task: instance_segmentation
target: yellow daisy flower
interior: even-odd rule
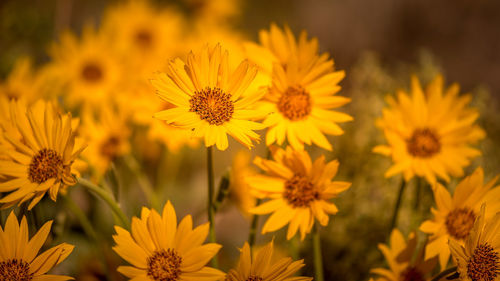
[[[107,100],[112,92],[117,89],[119,83],[122,78],[122,66],[115,55],[116,51],[111,49],[110,38],[105,34],[95,32],[92,28],[87,26],[83,29],[82,39],[78,40],[72,33],[66,32],[61,35],[60,43],[53,45],[50,51],[53,60],[48,67],[48,71],[58,80],[64,85],[65,101],[71,106],[76,106],[82,103],[90,103],[95,105]]]
[[[417,244],[417,238],[414,232],[410,233],[406,242],[402,234],[398,229],[394,229],[391,233],[390,238],[390,245],[379,244],[378,247],[386,259],[390,269],[382,268],[376,268],[371,270],[371,272],[380,276],[376,281],[399,281],[430,280],[430,276],[437,263],[437,259],[424,260],[423,255],[423,251],[416,252],[416,258],[412,260],[416,250]]]
[[[90,144],[81,155],[89,162],[91,167],[95,169],[96,175],[98,179],[105,174],[112,162],[118,157],[128,154],[130,150],[129,138],[131,133],[127,123],[128,120],[126,116],[107,105],[99,107],[93,110],[87,108],[83,111],[82,118],[82,124],[80,127],[80,135]]]
[[[123,3],[111,6],[104,17],[102,31],[110,37],[120,55],[129,65],[130,69],[134,69],[134,75],[143,74],[145,79],[155,71],[163,66],[165,58],[176,55],[181,44],[177,44],[172,42],[180,42],[184,24],[181,13],[171,8],[159,8],[151,6],[150,1],[142,0],[130,0]]]
[[[344,113],[331,110],[350,102],[349,98],[334,95],[340,90],[339,81],[343,79],[345,75],[343,71],[334,71],[334,63],[327,53],[318,54],[318,42],[316,38],[308,41],[306,31],[301,32],[298,42],[288,27],[286,25],[283,31],[272,23],[270,31],[260,31],[261,46],[251,43],[246,43],[246,48],[249,59],[259,65],[263,71],[270,74],[272,78],[272,83],[259,108],[271,113],[265,119],[263,124],[269,127],[266,136],[266,145],[276,143],[280,145],[287,139],[289,144],[296,149],[303,149],[304,143],[309,144],[313,143],[327,150],[332,150],[332,146],[324,134],[333,135],[340,135],[344,132],[336,123],[351,121],[352,117]]]
[[[4,228],[0,227],[0,243],[3,247],[0,247],[0,280],[13,281],[21,280],[38,281],[44,281],[48,280],[55,281],[74,280],[74,278],[68,276],[45,274],[52,268],[66,259],[73,250],[74,246],[66,243],[63,243],[49,249],[38,255],[39,250],[44,244],[50,232],[52,221],[46,222],[30,240],[29,233],[26,217],[22,217],[20,225],[13,211],[12,211],[8,217],[6,222]]]
[[[463,168],[470,164],[470,158],[480,155],[480,151],[470,146],[485,137],[485,133],[478,125],[473,124],[480,115],[476,110],[466,107],[471,99],[471,95],[458,96],[459,87],[456,83],[443,92],[443,76],[437,76],[428,86],[424,93],[417,78],[412,76],[411,96],[401,90],[397,94],[397,100],[392,97],[387,97],[387,101],[390,107],[383,110],[383,117],[377,120],[376,125],[383,130],[389,144],[376,146],[372,151],[392,157],[394,164],[384,175],[390,177],[402,172],[408,182],[413,176],[425,177],[428,182],[432,184],[436,181],[436,176],[449,182],[451,175],[457,177],[463,176]]]
[[[434,217],[430,220],[424,221],[420,227],[420,230],[430,235],[425,251],[425,258],[428,259],[435,256],[439,256],[441,269],[445,269],[447,265],[450,255],[450,251],[448,245],[448,240],[452,238],[462,245],[469,234],[479,213],[481,205],[486,203],[489,208],[485,218],[490,218],[494,214],[500,211],[500,186],[493,187],[496,183],[499,177],[499,175],[485,184],[483,182],[483,170],[480,166],[469,176],[463,179],[456,187],[452,197],[448,190],[439,183],[433,188],[437,209],[431,208]]]
[[[336,214],[339,209],[329,200],[350,187],[351,183],[331,180],[337,173],[339,162],[336,160],[326,163],[324,155],[317,158],[313,163],[308,153],[302,150],[294,150],[288,146],[285,151],[281,148],[271,147],[274,160],[267,160],[256,156],[254,163],[268,175],[257,175],[248,177],[247,182],[255,195],[260,198],[268,198],[272,199],[252,209],[250,213],[259,214],[273,213],[263,226],[262,233],[275,231],[289,223],[287,239],[291,239],[299,229],[302,241],[306,234],[310,232],[316,219],[323,226],[327,226],[329,219],[328,214]]]
[[[254,196],[250,192],[250,187],[246,179],[248,177],[256,174],[256,171],[250,165],[251,155],[249,151],[245,150],[240,150],[234,155],[233,160],[231,167],[230,174],[230,181],[229,191],[230,197],[239,209],[241,213],[247,217],[250,215],[249,210],[255,206],[256,201]]]
[[[12,102],[10,107],[13,124],[19,132],[15,134],[6,131],[2,137],[13,147],[4,151],[8,158],[0,161],[0,174],[6,178],[0,182],[0,192],[11,192],[0,198],[1,209],[32,200],[27,209],[33,208],[48,191],[52,200],[56,201],[58,191],[64,191],[69,186],[76,185],[76,180],[73,174],[79,174],[74,164],[80,152],[86,147],[82,145],[75,145],[75,131],[72,125],[73,120],[70,114],[64,115],[60,114],[52,104],[40,100],[28,109],[20,102]],[[23,139],[17,139],[20,133]]]
[[[457,265],[460,278],[458,279],[466,281],[500,281],[500,212],[497,212],[489,221],[485,218],[483,206],[476,221],[465,242],[465,246],[453,239],[450,239],[450,247],[453,258]]]
[[[302,260],[294,261],[289,257],[282,258],[275,262],[272,261],[273,257],[273,241],[272,241],[256,252],[253,260],[251,253],[249,244],[246,241],[241,251],[240,258],[236,268],[230,270],[226,276],[225,281],[246,281],[250,280],[269,281],[273,280],[288,281],[309,281],[314,278],[308,277],[292,277],[292,275],[305,265]]]
[[[228,52],[223,50],[218,43],[214,48],[206,46],[197,55],[191,52],[188,56],[186,64],[179,59],[169,62],[167,73],[159,73],[152,81],[160,98],[176,106],[175,108],[165,110],[155,113],[155,117],[175,126],[192,130],[195,137],[204,137],[205,145],[209,147],[215,144],[219,150],[225,150],[228,146],[227,134],[231,135],[238,141],[249,148],[253,147],[252,140],[258,141],[260,136],[253,131],[265,128],[262,124],[250,121],[262,115],[260,111],[250,108],[263,94],[258,92],[246,93],[247,88],[257,73],[257,69],[244,61],[231,73],[228,64]]]
[[[171,281],[180,280],[190,280],[194,281],[203,280],[220,280],[224,278],[224,273],[216,269],[204,266],[217,254],[222,245],[214,243],[202,244],[208,235],[209,223],[204,224],[193,229],[191,215],[184,217],[178,226],[175,211],[169,200],[164,208],[161,216],[154,210],[143,208],[141,214],[141,218],[132,217],[131,233],[118,226],[114,226],[117,233],[113,237],[117,245],[112,249],[133,266],[118,266],[118,271],[132,280],[150,280],[154,281],[167,280]]]

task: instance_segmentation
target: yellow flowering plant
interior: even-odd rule
[[[424,34],[413,31],[409,37],[397,33],[414,26],[412,15],[425,12],[423,3],[409,3],[363,5],[364,12],[352,18],[344,9],[356,9],[357,2],[319,1],[268,2],[240,0],[191,0],[169,1],[137,0],[111,1],[30,1],[6,1],[0,3],[0,281],[124,280],[143,281],[283,281],[316,280],[437,281],[441,280],[500,281],[499,227],[500,189],[496,175],[500,171],[498,99],[481,84],[496,76],[493,51],[474,51],[480,40],[453,42],[453,51],[444,56],[437,48],[419,53],[417,61],[402,61],[399,51],[412,51]],[[473,56],[488,55],[493,67],[461,72],[460,63],[469,62],[471,57],[458,55],[463,47]],[[467,18],[456,16],[462,25],[483,23],[496,17],[474,21],[484,5],[494,12],[496,3],[467,3]],[[360,27],[375,17],[377,24],[367,30],[379,39],[375,45]],[[451,14],[453,5],[466,5],[460,1],[445,5]],[[463,85],[445,83],[445,75]],[[427,13],[418,20],[430,20],[435,13]],[[390,18],[379,10],[390,6]],[[378,51],[359,52],[365,45]],[[491,28],[476,33],[483,38]],[[405,19],[412,25],[394,21]],[[489,83],[494,94],[496,83]]]

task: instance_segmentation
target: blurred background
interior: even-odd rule
[[[394,65],[401,63],[416,63],[422,50],[425,49],[434,55],[449,81],[459,81],[466,92],[480,84],[488,86],[496,96],[500,91],[500,35],[500,2],[492,0],[471,1],[467,0],[448,1],[390,0],[369,1],[357,0],[327,0],[295,1],[279,0],[271,1],[259,0],[245,1],[241,0],[240,15],[231,19],[234,24],[251,38],[256,39],[258,30],[269,26],[270,21],[280,24],[287,23],[297,32],[304,28],[312,35],[318,37],[323,50],[331,52],[339,68],[349,71],[359,59],[362,52],[375,51],[383,63]],[[98,23],[104,9],[111,3],[120,1],[36,0],[21,0],[17,1],[4,0],[0,1],[0,62],[0,75],[5,76],[19,55],[28,54],[35,56],[38,62],[46,61],[45,50],[49,43],[65,28],[80,29],[85,22]],[[203,2],[201,0],[179,2],[186,9]],[[160,4],[172,3],[177,1],[155,0]]]
[[[488,0],[425,1],[419,0],[382,0],[374,1],[352,0],[320,0],[298,1],[241,0],[233,1],[237,8],[223,21],[251,40],[257,41],[259,29],[268,29],[272,21],[280,26],[287,23],[296,35],[303,29],[319,40],[321,50],[331,53],[337,68],[346,70],[346,77],[341,83],[343,88],[341,95],[351,97],[353,102],[341,109],[354,117],[355,121],[342,125],[347,134],[330,139],[335,149],[326,159],[340,159],[339,179],[353,182],[352,188],[335,201],[340,211],[322,233],[326,280],[368,280],[370,268],[385,265],[376,243],[387,243],[388,226],[400,178],[384,179],[382,174],[390,165],[390,160],[372,153],[373,146],[384,142],[382,134],[374,126],[374,121],[381,113],[385,96],[401,88],[408,89],[410,75],[417,74],[425,84],[440,72],[444,75],[447,84],[458,82],[461,86],[461,93],[473,92],[473,106],[479,108],[481,115],[479,122],[488,136],[479,146],[484,156],[475,160],[466,171],[467,175],[479,165],[484,167],[487,181],[500,172],[500,1]],[[0,81],[7,77],[17,59],[22,56],[30,56],[36,65],[42,65],[50,61],[46,50],[62,31],[69,29],[78,34],[86,23],[98,25],[106,8],[121,1],[81,0],[0,0]],[[180,218],[189,213],[194,216],[198,224],[206,221],[204,214],[205,166],[203,148],[186,149],[174,154],[160,148],[154,153],[162,156],[155,158],[137,153],[137,157],[147,176],[161,192],[160,205],[168,198],[172,200]],[[58,270],[77,276],[77,280],[123,280],[113,269],[123,261],[110,250],[112,229],[109,225],[112,216],[106,206],[90,202],[80,190],[73,190],[74,196],[102,231],[101,246],[87,240],[74,218],[58,215],[59,229],[53,230],[79,246],[69,258],[69,265]],[[234,206],[226,202],[216,217],[217,237],[224,246],[221,256],[224,269],[231,267],[248,232],[248,218],[240,214]],[[403,206],[398,225],[405,235],[416,228],[427,215],[433,200],[430,190],[423,194],[420,212],[415,212],[413,205],[414,190],[412,182],[403,199]],[[128,216],[138,215],[141,206],[147,203],[141,192],[130,185],[120,198]],[[153,1],[157,6],[174,5],[188,17],[192,17],[210,1],[196,0],[179,1]],[[227,171],[236,150],[243,148],[233,141],[229,151],[217,152],[216,181]],[[293,241],[299,256],[305,258],[306,265],[303,275],[313,276],[311,243],[307,238],[303,243]],[[65,208],[64,204],[45,201],[47,212],[39,216],[47,218]],[[133,176],[122,171],[119,178],[122,183],[134,181]],[[260,244],[269,241],[274,234],[258,236]],[[265,156],[265,149],[261,144],[252,154]],[[117,160],[115,164],[119,172],[124,164]],[[325,152],[312,149],[314,157]],[[287,255],[288,246],[283,243],[282,252]],[[284,230],[276,234],[283,242]],[[102,253],[100,259],[95,259],[96,253]]]

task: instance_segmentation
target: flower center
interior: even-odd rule
[[[452,236],[457,239],[465,239],[468,235],[474,224],[476,216],[474,212],[467,208],[462,208],[458,209],[455,209],[449,212],[446,218],[445,223],[448,233]]]
[[[29,281],[33,279],[33,273],[29,273],[29,264],[23,260],[11,259],[4,261],[0,262],[0,281]]]
[[[59,178],[64,169],[62,158],[55,150],[51,149],[43,148],[33,157],[29,166],[28,178],[32,183],[36,183],[40,184],[51,178]]]
[[[108,159],[113,159],[117,156],[119,152],[120,138],[116,136],[110,136],[105,142],[101,144],[100,151],[101,155],[107,158]]]
[[[497,276],[500,276],[500,260],[499,253],[495,251],[487,242],[477,247],[474,252],[467,265],[467,273],[472,281],[492,281],[496,280]]]
[[[407,151],[412,155],[416,157],[425,158],[431,157],[440,151],[441,145],[437,135],[433,130],[426,128],[422,129],[416,129],[410,139],[407,140]]]
[[[103,71],[99,65],[93,62],[89,62],[85,64],[81,73],[83,78],[87,81],[93,83],[98,81],[102,79],[103,75]]]
[[[303,119],[310,114],[312,105],[311,104],[311,99],[309,93],[305,91],[305,89],[299,86],[295,87],[289,87],[281,96],[277,104],[278,109],[284,116],[290,120],[295,121]]]
[[[262,277],[254,275],[250,275],[245,281],[263,281],[264,279]]]
[[[208,87],[200,91],[196,91],[189,101],[190,103],[190,111],[198,114],[201,119],[207,121],[211,125],[221,125],[230,120],[234,112],[234,105],[231,99],[231,95],[224,93],[221,89],[217,88],[212,89]]]
[[[142,48],[147,49],[151,47],[153,42],[153,37],[149,30],[141,29],[135,33],[135,42],[138,46]]]
[[[178,280],[179,276],[181,272],[180,267],[182,259],[177,253],[174,249],[163,250],[155,251],[152,257],[147,258],[147,275],[151,278],[156,281],[171,281]]]
[[[295,174],[292,178],[285,182],[285,188],[283,196],[288,202],[288,203],[294,207],[308,207],[311,201],[320,199],[320,194],[316,189],[313,183],[310,182],[308,178],[300,175]]]
[[[400,281],[425,281],[425,279],[422,274],[416,267],[410,266],[411,267],[407,267],[400,275]]]

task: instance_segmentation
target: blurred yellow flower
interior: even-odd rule
[[[466,107],[471,99],[470,95],[458,96],[459,87],[456,83],[443,92],[443,76],[437,76],[428,86],[424,93],[417,78],[412,76],[411,95],[399,90],[397,94],[397,100],[390,96],[386,99],[390,107],[383,110],[383,117],[376,121],[376,125],[383,130],[388,144],[376,146],[372,151],[392,157],[394,164],[384,175],[390,177],[402,172],[407,182],[414,176],[424,177],[432,185],[436,180],[436,176],[450,182],[449,174],[456,177],[463,177],[463,168],[470,164],[470,159],[481,154],[479,150],[470,146],[485,137],[485,133],[479,126],[474,124],[479,115],[476,110]]]
[[[459,273],[459,279],[466,281],[500,281],[500,212],[497,212],[489,221],[485,217],[483,205],[470,233],[465,242],[465,246],[453,239],[450,239],[450,247],[452,255],[457,266],[457,270]]]
[[[209,227],[207,223],[192,229],[193,225],[192,218],[188,215],[177,225],[176,213],[169,200],[164,208],[161,216],[156,210],[142,208],[141,218],[132,218],[131,232],[115,225],[116,234],[112,236],[117,245],[112,249],[133,266],[118,266],[118,271],[132,280],[189,280],[193,281],[204,280],[220,280],[224,278],[224,273],[214,268],[204,266],[220,251],[221,245],[214,243],[203,244],[208,234]]]
[[[234,71],[230,71],[228,63],[228,52],[218,44],[214,47],[205,46],[200,53],[195,54],[191,52],[188,56],[186,64],[179,59],[175,59],[169,63],[167,73],[159,73],[152,81],[160,98],[176,106],[176,107],[155,113],[155,117],[168,123],[181,128],[190,129],[195,137],[204,137],[206,147],[216,145],[219,150],[225,150],[228,146],[227,134],[231,135],[238,141],[249,148],[253,147],[253,140],[258,141],[260,136],[253,131],[263,129],[263,125],[250,120],[255,119],[262,115],[260,111],[250,108],[263,94],[256,92],[249,94],[245,92],[257,73],[257,69],[244,61]]]
[[[130,143],[129,139],[131,134],[127,121],[127,116],[107,105],[104,105],[93,109],[85,108],[82,115],[82,124],[80,127],[80,134],[89,144],[86,150],[81,155],[88,161],[90,166],[95,169],[97,181],[103,176],[109,168],[110,164],[118,157],[128,154],[130,151]]]
[[[340,90],[339,81],[343,79],[345,75],[343,71],[334,71],[334,63],[327,53],[319,55],[317,38],[308,40],[306,31],[302,32],[298,41],[287,26],[282,31],[273,23],[269,32],[264,30],[259,33],[262,46],[249,42],[245,46],[249,59],[259,65],[261,69],[272,76],[272,83],[259,108],[267,112],[271,112],[262,123],[269,127],[266,136],[266,144],[270,145],[274,143],[283,144],[286,138],[289,144],[296,149],[303,149],[304,143],[309,144],[313,143],[327,150],[332,150],[332,146],[324,134],[333,135],[340,135],[344,132],[336,123],[351,121],[352,117],[344,113],[331,110],[350,102],[349,98],[334,95]]]
[[[166,59],[172,56],[177,55],[181,46],[181,36],[185,24],[180,12],[169,7],[153,7],[149,1],[145,0],[130,0],[123,3],[116,4],[110,7],[104,17],[102,30],[112,41],[119,55],[127,64],[127,68],[134,72],[133,75],[138,79],[148,79],[153,72],[163,67]]]
[[[417,239],[414,232],[411,232],[408,237],[408,241],[405,240],[401,232],[397,229],[393,229],[390,236],[390,245],[379,244],[378,247],[386,259],[390,269],[382,268],[376,268],[371,270],[371,272],[380,276],[376,281],[409,281],[420,280],[418,281],[430,280],[430,276],[437,263],[437,259],[424,260],[423,255],[423,250],[416,253]],[[414,255],[416,255],[415,259],[413,261]]]
[[[10,110],[10,106],[11,102],[9,97],[5,95],[0,95],[0,160],[8,160],[9,158],[5,151],[11,149],[15,149],[4,137],[5,132],[9,132],[12,137],[17,140],[21,140],[22,137],[17,129],[15,124],[12,122]],[[25,102],[24,98],[18,102],[26,103]],[[4,178],[3,177],[0,172],[0,179]]]
[[[242,0],[220,0],[216,1],[208,0],[182,0],[186,3],[193,13],[195,24],[206,25],[222,25],[227,24],[230,19],[234,17],[239,15],[241,12]]]
[[[21,57],[16,61],[14,66],[6,80],[0,83],[0,96],[4,96],[10,99],[18,99],[22,98],[30,103],[34,102],[36,100],[45,96],[47,92],[44,75],[34,71],[30,58],[26,57]]]
[[[331,180],[337,173],[339,162],[336,160],[326,163],[324,155],[317,158],[313,163],[308,153],[302,150],[293,150],[290,146],[285,149],[271,147],[274,160],[267,160],[256,156],[254,163],[268,175],[258,175],[246,177],[254,195],[260,198],[269,198],[272,199],[254,208],[250,212],[256,214],[262,214],[273,213],[263,226],[262,233],[276,231],[289,223],[287,235],[287,239],[291,239],[299,229],[302,241],[311,230],[316,219],[323,226],[327,226],[329,219],[328,214],[336,214],[339,209],[329,200],[350,187],[351,183]]]
[[[117,92],[117,88],[122,78],[122,71],[123,67],[119,62],[116,56],[116,51],[110,47],[115,46],[109,42],[110,38],[102,32],[98,33],[88,26],[83,29],[82,40],[78,40],[72,33],[68,32],[63,33],[58,44],[54,43],[50,51],[53,61],[48,65],[47,69],[63,86],[62,92],[65,93],[64,98],[67,104],[73,107],[88,103],[96,105],[104,101],[108,100],[112,92]]]
[[[442,270],[446,269],[450,255],[450,250],[448,246],[448,240],[452,238],[462,245],[469,234],[479,213],[481,205],[486,203],[487,207],[486,218],[488,219],[496,213],[500,211],[500,186],[493,187],[496,183],[499,177],[498,176],[485,184],[483,182],[483,170],[480,166],[469,176],[463,179],[457,186],[452,197],[447,189],[438,183],[433,189],[437,209],[431,208],[434,217],[430,220],[424,221],[420,227],[420,230],[431,235],[425,249],[425,258],[428,259],[435,256],[439,256],[440,265]]]
[[[294,277],[292,276],[304,266],[303,260],[294,261],[289,257],[282,258],[277,261],[273,261],[273,241],[272,241],[256,252],[256,253],[253,259],[251,253],[249,244],[246,241],[241,251],[240,258],[236,268],[228,271],[225,280],[228,281],[246,281],[250,280],[269,281],[275,280],[286,281],[309,281],[314,278],[308,277]]]
[[[255,206],[255,197],[251,194],[249,185],[247,182],[247,177],[251,176],[256,174],[256,171],[250,165],[251,155],[249,151],[245,150],[240,150],[234,155],[233,159],[230,172],[230,184],[229,191],[230,197],[239,209],[241,213],[247,217],[250,215],[249,210]]]
[[[26,217],[22,216],[20,225],[13,210],[8,217],[6,222],[4,228],[0,227],[0,242],[2,246],[0,249],[0,280],[13,281],[21,280],[26,281],[36,281],[55,280],[59,281],[70,280],[74,280],[74,278],[67,276],[46,274],[50,269],[65,260],[73,250],[75,246],[65,243],[63,243],[49,249],[38,255],[39,251],[44,244],[50,232],[52,221],[46,222],[30,240],[29,237],[29,231]]]
[[[18,133],[5,132],[3,137],[12,147],[4,151],[8,158],[0,161],[0,174],[6,178],[0,183],[0,192],[12,192],[0,199],[3,208],[7,208],[27,201],[32,200],[28,207],[29,210],[38,203],[48,191],[52,200],[56,201],[59,190],[64,192],[67,187],[77,184],[73,174],[80,174],[75,167],[79,165],[72,165],[86,145],[75,144],[76,134],[75,130],[76,124],[71,124],[78,121],[71,119],[71,114],[62,115],[51,103],[40,101],[28,108],[21,102],[13,102],[10,107],[13,124],[18,129]],[[17,139],[20,134],[23,139]]]

